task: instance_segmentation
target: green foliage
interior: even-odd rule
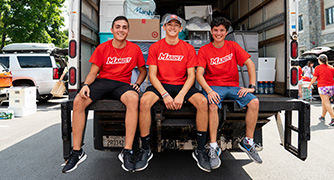
[[[61,8],[64,4],[65,0],[0,0],[0,35],[1,47],[9,43],[31,42],[42,43],[53,43],[57,46],[63,45],[66,40],[66,32],[62,32],[60,29],[64,24],[64,19],[61,15]]]

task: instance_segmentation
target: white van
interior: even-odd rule
[[[13,86],[36,86],[37,92],[37,99],[41,101],[45,101],[49,100],[52,96],[50,93],[55,83],[58,81],[61,74],[60,69],[65,68],[61,66],[66,63],[60,63],[61,65],[57,65],[54,52],[60,49],[56,47],[52,44],[30,43],[18,43],[16,44],[12,44],[5,46],[2,50],[4,54],[0,54],[0,63],[4,64],[11,72],[13,76]]]

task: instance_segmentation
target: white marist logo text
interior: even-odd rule
[[[185,57],[182,55],[170,55],[167,53],[163,54],[165,53],[160,53],[160,56],[159,54],[158,60],[174,61],[183,61],[181,60]]]
[[[233,56],[232,52],[231,54],[225,56],[221,58],[217,57],[215,58],[211,58],[210,61],[210,65],[218,65],[222,64],[231,60]]]
[[[130,57],[122,58],[112,57],[114,58],[108,57],[106,64],[125,64],[130,62],[132,58]]]

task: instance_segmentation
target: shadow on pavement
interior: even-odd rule
[[[0,152],[0,157],[1,161],[0,166],[0,180],[25,179],[25,180],[52,179],[79,179],[83,180],[87,179],[92,180],[117,179],[193,179],[252,179],[243,168],[243,166],[252,162],[251,160],[237,160],[227,151],[223,152],[221,156],[222,160],[222,164],[220,168],[212,171],[211,173],[207,173],[199,169],[191,155],[192,151],[167,151],[160,153],[155,153],[147,169],[141,172],[129,173],[124,171],[121,167],[121,163],[117,157],[119,152],[114,152],[100,151],[93,149],[93,129],[92,127],[93,121],[89,118],[87,125],[85,144],[84,149],[88,156],[85,162],[79,165],[77,169],[71,173],[65,174],[61,173],[62,167],[60,166],[63,162],[62,153],[62,145],[60,124],[53,125],[22,141]]]

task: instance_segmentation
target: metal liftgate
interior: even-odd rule
[[[268,116],[276,115],[276,120],[279,132],[284,148],[302,160],[307,159],[307,143],[310,139],[310,104],[306,102],[283,97],[258,97],[260,101],[259,119],[258,124],[262,123],[261,128],[268,120],[263,119],[264,117]],[[189,126],[189,132],[195,125],[195,121],[196,109],[189,103],[184,104],[181,110],[175,111],[167,110],[162,101],[158,101],[152,108],[152,125],[156,124],[152,129],[156,130],[157,144],[157,151],[161,151],[162,144],[161,143],[161,138],[164,133],[163,128],[168,126],[172,127]],[[73,101],[70,100],[61,104],[62,133],[63,147],[63,155],[64,159],[68,158],[72,145],[72,138],[71,115],[72,106]],[[108,116],[113,113],[125,113],[125,106],[120,101],[112,100],[100,100],[88,107],[89,110],[94,110],[94,126],[98,123],[100,115],[107,112]],[[228,113],[237,114],[241,114],[246,112],[245,108],[241,110],[235,101],[225,100],[224,99],[222,109],[220,110],[221,124],[227,123],[234,120],[229,120]],[[298,147],[292,146],[292,131],[298,132]],[[298,113],[298,127],[292,126],[292,112],[295,111]],[[280,117],[283,112],[285,116],[284,127]],[[104,118],[103,123],[107,124],[109,121]],[[96,116],[95,112],[100,112],[99,116]],[[178,117],[175,122],[173,117]]]

